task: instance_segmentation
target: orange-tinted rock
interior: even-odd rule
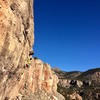
[[[26,77],[29,77],[25,80],[27,80],[27,84],[29,85],[27,85],[30,90],[34,93],[36,91],[40,90],[44,90],[49,93],[52,93],[57,92],[57,87],[58,79],[56,75],[57,74],[53,74],[55,73],[51,70],[51,68],[49,64],[44,64],[41,60],[37,59],[33,59],[32,62],[31,67],[28,69],[27,74],[28,76]]]

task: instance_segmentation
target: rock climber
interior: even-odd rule
[[[31,64],[31,59],[33,58],[28,57],[26,61],[26,67],[29,68]]]

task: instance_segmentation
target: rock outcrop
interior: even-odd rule
[[[27,67],[26,68],[27,60],[27,59],[31,57],[32,51],[33,53],[32,47],[34,43],[34,27],[33,8],[33,0],[0,0],[0,100],[42,100],[40,97],[40,99],[37,97],[41,96],[42,93],[44,98],[45,97],[47,98],[43,100],[49,100],[48,98],[49,96],[50,100],[59,100],[59,97],[61,100],[65,100],[64,99],[58,92],[57,94],[57,87],[58,79],[57,77],[51,69],[50,66],[51,65],[45,64],[40,60],[36,59],[32,59],[31,61],[31,65]],[[34,95],[37,93],[39,95]],[[30,53],[31,51],[31,55]]]
[[[31,65],[28,69],[26,75],[26,80],[25,84],[26,82],[26,87],[23,89],[22,89],[21,93],[24,94],[26,93],[24,93],[27,89],[26,95],[30,96],[31,93],[33,93],[33,98],[36,98],[31,100],[38,100],[36,99],[41,100],[59,100],[59,98],[62,100],[64,100],[64,97],[60,95],[57,91],[57,85],[58,81],[59,81],[57,76],[56,75],[51,69],[50,65],[46,63],[43,63],[41,60],[37,59],[32,59],[32,61]]]
[[[58,79],[55,73],[54,75],[53,72],[51,69],[50,65],[45,63],[45,65],[41,60],[37,59],[33,59],[31,65],[28,69],[26,68],[27,69],[26,78],[26,88],[30,90],[30,92],[31,90],[33,94],[34,93],[39,90],[39,91],[42,90],[46,91],[48,93],[56,93],[57,87]]]
[[[63,87],[69,88],[71,86],[76,86],[81,87],[83,84],[84,83],[78,80],[74,80],[64,79],[59,79],[59,81],[58,85],[62,86]]]

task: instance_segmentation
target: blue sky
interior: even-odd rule
[[[35,55],[33,56],[36,56],[41,59],[45,62],[49,63],[52,67],[59,67],[61,70],[70,71],[76,70],[83,71],[93,68],[100,67],[100,0],[35,0],[35,6],[34,4],[35,12],[35,38],[35,43],[34,47]]]

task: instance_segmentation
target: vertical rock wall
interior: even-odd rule
[[[34,39],[34,33],[33,35],[34,30],[33,26],[33,0],[0,0],[0,100],[4,100],[6,98],[11,97],[13,98],[17,93],[19,89],[21,84],[19,83],[23,80],[20,80],[22,76],[21,74],[24,70],[23,68],[25,64],[25,61],[29,54],[29,51],[31,51]]]

